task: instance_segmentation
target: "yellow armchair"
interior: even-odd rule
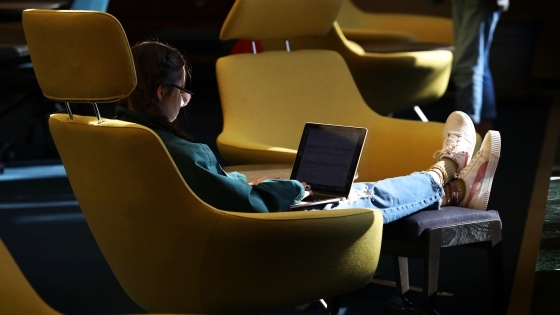
[[[293,163],[304,123],[310,121],[315,122],[368,127],[369,131],[359,168],[359,181],[374,181],[390,177],[409,174],[429,167],[434,161],[432,154],[441,147],[441,135],[444,124],[395,119],[382,116],[373,111],[364,100],[357,87],[346,62],[338,52],[331,50],[314,49],[310,50],[285,51],[275,50],[256,54],[239,54],[220,58],[217,63],[217,75],[224,120],[223,130],[216,141],[220,152],[230,164]],[[305,36],[322,37],[333,30],[332,25],[340,4],[340,0],[318,0],[310,1],[291,0],[273,1],[237,0],[222,28],[221,39],[236,39],[265,40]],[[402,63],[414,65],[419,60],[403,55]],[[323,10],[321,14],[309,14],[319,7]],[[394,89],[395,98],[401,96],[398,89]],[[394,75],[387,69],[387,76]]]
[[[452,53],[448,50],[434,50],[382,53],[368,52],[359,44],[346,38],[339,25],[335,20],[338,13],[338,8],[334,8],[335,19],[330,20],[328,31],[323,33],[317,32],[310,34],[310,29],[295,36],[289,33],[277,38],[265,37],[261,38],[262,46],[265,51],[276,50],[286,50],[284,40],[289,38],[290,50],[316,49],[333,50],[339,53],[345,60],[352,74],[354,81],[367,105],[381,115],[389,115],[390,113],[434,102],[444,94],[448,86],[452,61]],[[294,22],[287,16],[276,25],[264,20],[260,28],[285,27],[289,24],[295,24],[304,30],[310,22],[301,25]],[[306,6],[301,8],[309,20],[316,20],[319,13],[314,7]],[[239,37],[246,39],[256,39],[254,38]],[[339,0],[338,5],[343,3]]]
[[[379,257],[383,218],[379,211],[363,209],[317,212],[310,211],[262,214],[225,212],[210,206],[196,196],[185,182],[160,139],[152,130],[136,124],[99,117],[72,115],[68,105],[68,113],[51,115],[49,126],[77,200],[97,243],[123,289],[139,306],[149,312],[209,314],[232,314],[265,312],[310,302],[346,293],[366,285],[375,272]],[[127,96],[135,87],[136,79],[128,42],[119,22],[109,14],[89,11],[56,11],[28,10],[23,13],[23,22],[31,56],[41,88],[47,98],[64,102],[111,102]]]

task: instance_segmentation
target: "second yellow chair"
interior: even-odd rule
[[[443,124],[395,119],[382,116],[373,111],[363,99],[344,58],[334,50],[314,49],[291,51],[267,51],[257,54],[238,54],[219,59],[217,63],[217,75],[224,119],[223,131],[218,138],[218,148],[225,159],[232,164],[293,163],[304,123],[310,121],[314,122],[360,126],[370,128],[359,168],[359,181],[373,181],[406,174],[425,169],[433,163],[432,153],[441,148],[441,136]],[[224,23],[221,34],[221,39],[275,40],[305,36],[323,37],[330,32],[340,6],[340,0],[294,0],[272,1],[238,0]],[[388,64],[399,63],[414,65],[418,60],[403,56],[400,61],[388,59]],[[396,98],[404,96],[397,86],[390,86]],[[399,76],[389,66],[386,70],[387,78]],[[408,78],[402,78],[402,85],[405,89]]]
[[[366,104],[379,114],[384,115],[422,105],[429,104],[439,99],[445,92],[449,82],[452,60],[452,53],[448,50],[436,50],[393,52],[387,53],[369,52],[356,42],[348,40],[336,20],[342,0],[338,2],[329,16],[335,15],[329,22],[327,31],[323,33],[310,33],[309,25],[311,21],[318,20],[323,13],[308,5],[297,4],[296,7],[307,20],[305,24],[295,24],[292,17],[295,12],[289,12],[287,16],[273,24],[263,20],[263,24],[259,25],[259,33],[266,36],[260,37],[264,51],[275,50],[285,50],[284,40],[289,38],[291,50],[316,49],[333,50],[337,52],[343,57]],[[275,28],[284,29],[287,25],[295,25],[301,28],[301,32],[296,35],[288,33],[278,38],[272,38],[264,34],[262,29]],[[249,21],[243,21],[239,20],[238,23],[252,23]],[[271,6],[270,2],[265,2]]]

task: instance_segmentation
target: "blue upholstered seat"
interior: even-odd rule
[[[430,229],[454,226],[463,225],[476,222],[487,221],[492,221],[496,220],[501,222],[498,212],[494,210],[483,211],[459,207],[442,207],[441,210],[431,210],[421,211],[404,218],[385,225],[383,235],[384,239],[387,238],[408,241],[418,241],[425,230]]]

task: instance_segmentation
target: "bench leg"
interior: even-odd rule
[[[441,230],[437,229],[438,230],[432,230],[428,235],[428,241],[424,245],[424,275],[423,294],[428,299],[431,306],[435,308],[437,292],[439,272],[439,268],[441,245]]]
[[[409,282],[408,261],[408,257],[402,257],[394,256],[394,266],[397,273],[397,278],[395,282],[398,296],[401,296],[407,293],[410,289]]]
[[[501,315],[506,315],[506,309],[504,289],[503,260],[502,242],[500,242],[495,245],[490,247],[488,250],[488,254],[490,270],[490,275],[491,285],[493,296],[493,304],[494,314]]]

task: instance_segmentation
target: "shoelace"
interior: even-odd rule
[[[472,158],[473,161],[477,160],[479,156],[483,154],[483,150],[481,148]],[[462,176],[464,176],[465,173],[469,171],[472,167],[468,167],[466,166],[458,173]]]
[[[456,156],[457,152],[453,153],[453,151],[457,145],[459,139],[461,135],[461,133],[452,131],[449,131],[448,134],[447,140],[444,148],[435,152],[434,153],[433,157],[437,159],[444,155],[455,156]]]

